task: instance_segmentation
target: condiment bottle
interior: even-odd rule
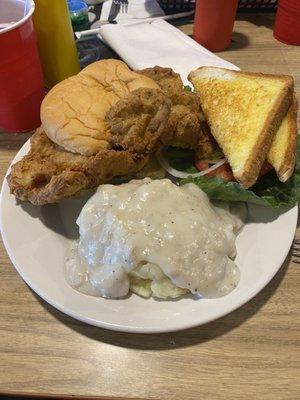
[[[66,0],[35,0],[36,9],[33,18],[34,23],[38,38],[38,44],[41,62],[45,79],[45,83],[46,87],[50,88],[59,82],[70,76],[77,74],[80,70],[80,66],[69,13]]]
[[[225,50],[230,43],[238,2],[238,0],[196,0],[196,6],[194,22],[193,39],[208,49],[215,52]]]
[[[89,30],[90,26],[88,15],[88,7],[84,0],[68,0],[68,4],[69,12],[71,19],[71,21],[74,32],[76,32],[84,30]]]

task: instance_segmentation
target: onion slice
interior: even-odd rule
[[[224,158],[215,163],[214,165],[206,169],[206,170],[195,173],[187,173],[173,168],[169,163],[167,159],[163,156],[162,151],[160,151],[156,153],[156,155],[157,159],[161,166],[171,175],[177,178],[182,178],[182,179],[190,177],[195,178],[193,177],[198,177],[203,176],[218,168],[227,162],[228,161]]]

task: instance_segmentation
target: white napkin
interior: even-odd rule
[[[165,14],[159,5],[155,0],[129,0],[128,5],[127,12],[122,14],[121,9],[116,18],[117,23],[127,22],[133,19],[142,19],[152,17],[161,16]],[[107,20],[109,15],[110,9],[112,4],[112,0],[109,0],[104,2],[102,7],[100,20]]]
[[[103,40],[133,69],[140,69],[157,65],[164,67],[170,67],[176,72],[180,74],[185,84],[189,83],[187,79],[189,72],[201,66],[215,66],[238,70],[239,68],[215,55],[196,42],[178,29],[163,20],[158,20],[151,23],[146,23],[128,26],[124,26],[117,24],[102,25],[100,34]]]

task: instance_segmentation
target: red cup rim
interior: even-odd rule
[[[30,19],[34,12],[35,8],[35,4],[33,0],[31,0],[31,7],[29,11],[25,17],[24,17],[20,20],[16,22],[16,23],[9,26],[5,28],[0,30],[0,35],[12,30],[22,25],[28,20]]]

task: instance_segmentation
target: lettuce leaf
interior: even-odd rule
[[[279,182],[276,174],[272,172],[261,178],[259,183],[258,183],[250,189],[245,189],[235,182],[226,182],[220,178],[216,177],[206,177],[188,178],[180,180],[180,185],[183,185],[187,183],[194,183],[206,193],[210,199],[214,200],[231,201],[243,201],[271,207],[290,206],[294,205],[300,201],[300,174],[295,173],[289,182],[283,184]],[[269,187],[264,186],[266,182],[270,183]]]
[[[245,189],[235,182],[226,182],[218,177],[202,177],[181,179],[179,183],[181,185],[188,183],[194,183],[205,192],[211,200],[234,201],[243,201],[276,208],[282,206],[292,206],[300,202],[300,143],[298,143],[297,154],[297,160],[294,172],[291,178],[285,183],[280,182],[274,170],[259,179],[257,183],[249,189]],[[190,163],[187,162],[187,152],[181,152],[178,148],[177,153],[170,151],[167,152],[173,159],[172,164],[175,168],[191,173],[194,172],[193,162],[193,158],[190,158]]]
[[[184,90],[188,92],[193,92],[194,91],[192,87],[189,85],[184,85]]]

